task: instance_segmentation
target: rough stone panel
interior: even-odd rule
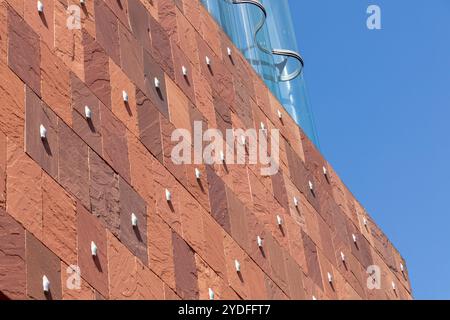
[[[198,276],[199,296],[199,300],[209,300],[209,289],[213,290],[215,296],[215,300],[224,300],[227,289],[227,284],[217,274],[214,270],[210,268],[206,262],[198,255],[196,253],[195,257],[196,265]]]
[[[201,5],[200,1],[181,0],[182,2],[183,11],[184,15],[191,23],[197,31],[198,32],[200,32],[200,10],[205,10]]]
[[[119,185],[118,177],[107,163],[96,154],[90,150],[89,153],[89,163],[90,169],[89,186],[92,211],[93,215],[101,218],[112,233],[118,236],[120,228]]]
[[[186,170],[187,184],[186,188],[202,206],[207,212],[210,212],[209,193],[209,189],[206,170],[206,165],[197,165],[193,164],[191,165],[186,165]],[[198,169],[201,175],[199,179],[196,176],[196,169]]]
[[[163,281],[164,291],[164,300],[174,301],[179,300],[181,300],[181,298],[167,285]]]
[[[7,150],[7,212],[23,225],[27,230],[42,239],[42,169],[19,148],[13,143],[8,141]]]
[[[25,233],[24,228],[2,209],[0,209],[0,291],[9,299],[25,299],[26,295],[26,277],[25,254]]]
[[[136,258],[123,244],[119,242],[112,233],[107,232],[108,254],[108,263],[109,289],[110,299],[116,300],[133,299],[134,296],[137,290],[136,267],[137,267]]]
[[[235,92],[234,95],[234,100],[232,103],[234,109],[237,115],[244,125],[245,128],[251,128],[253,124],[252,108],[248,107],[256,103],[251,100],[251,99],[248,91],[244,84],[244,80],[240,80],[234,77],[233,82]]]
[[[0,130],[0,208],[1,208],[5,209],[6,205],[6,180],[7,158],[7,137]]]
[[[148,264],[147,243],[147,208],[144,200],[132,188],[126,181],[121,178],[119,179],[120,201],[120,239],[123,244],[137,257],[146,265]],[[132,227],[131,217],[134,212],[138,220],[138,223],[136,227]]]
[[[69,266],[63,262],[61,262],[62,289],[62,300],[95,300],[95,290],[89,285],[85,279],[81,278],[80,288],[76,288],[77,284],[76,276],[79,275],[81,276],[81,269],[75,268],[75,266]]]
[[[156,200],[156,211],[172,229],[181,234],[181,202],[183,195],[182,196],[183,190],[179,184],[166,168],[157,161],[153,161],[152,166],[152,171],[154,194],[153,198]],[[171,194],[171,200],[167,202],[166,193],[166,188]]]
[[[232,238],[228,234],[224,233],[223,235],[223,239],[225,254],[225,262],[227,270],[227,277],[229,285],[231,286],[242,299],[248,299],[249,295],[247,283],[249,280],[249,274],[251,271],[247,266],[246,262],[248,258],[246,254]],[[241,271],[237,273],[235,266],[235,259],[239,262],[241,267]]]
[[[288,194],[286,189],[286,185],[285,185],[283,173],[282,171],[278,171],[276,174],[271,176],[273,188],[273,191],[275,199],[279,202],[284,209],[288,212],[290,211]]]
[[[197,36],[198,50],[199,52],[200,64],[203,75],[208,79],[209,83],[213,90],[219,94],[227,104],[232,105],[235,100],[233,78],[231,74],[222,62],[220,57],[216,55],[204,41],[204,40]],[[206,57],[210,57],[211,63],[209,66],[206,63]]]
[[[176,289],[181,298],[191,300],[198,299],[199,295],[198,284],[197,271],[195,263],[195,259],[193,250],[189,246],[177,233],[173,232],[172,237],[174,261],[176,285]]]
[[[163,28],[168,34],[168,36],[172,38],[172,37],[177,38],[177,32],[178,34],[177,25],[177,9],[173,0],[159,0],[157,4],[157,17],[153,16],[160,24]]]
[[[324,292],[327,298],[328,299],[333,300],[337,300],[338,296],[336,295],[340,288],[338,287],[339,283],[337,282],[336,282],[333,270],[334,269],[331,264],[325,257],[321,251],[318,252],[318,253],[320,264],[323,283]],[[332,277],[332,282],[329,282],[328,277],[328,272]]]
[[[8,9],[8,65],[23,81],[39,95],[40,95],[40,52],[39,37],[25,21],[12,10]]]
[[[317,247],[308,235],[302,231],[302,238],[304,246],[306,261],[308,268],[308,276],[317,287],[323,290],[323,286],[320,266],[319,263]]]
[[[26,232],[26,257],[27,279],[27,295],[29,299],[44,300],[61,300],[62,296],[61,277],[61,268],[60,259],[29,232]],[[50,283],[50,289],[48,293],[44,292],[42,287],[44,274],[47,277]]]
[[[230,189],[227,189],[227,196],[228,210],[230,219],[231,231],[231,235],[242,248],[247,251],[249,250],[248,228],[247,225],[247,210],[248,210]]]
[[[224,138],[225,136],[226,138],[226,130],[228,129],[232,129],[233,127],[231,116],[231,112],[230,107],[226,104],[222,98],[215,93],[213,93],[213,100],[214,108],[216,112],[216,120],[218,129],[220,130]]]
[[[155,213],[148,210],[148,244],[149,266],[169,287],[175,290],[176,286],[175,284],[174,261],[172,239],[172,231],[162,218]]]
[[[266,275],[265,280],[265,284],[267,292],[268,298],[268,300],[288,300],[288,298],[284,292],[278,287],[274,281]]]
[[[42,85],[41,91],[44,102],[50,106],[54,112],[70,126],[72,126],[72,114],[70,106],[70,78],[68,69],[64,66],[63,62],[53,55],[50,49],[45,44],[41,43],[41,81]]]
[[[110,68],[111,86],[111,104],[113,113],[131,132],[137,136],[139,135],[138,126],[138,116],[135,93],[136,91],[135,87],[122,70],[110,59],[109,70]],[[124,90],[128,95],[128,102],[124,102],[123,97]]]
[[[66,66],[69,69],[76,74],[79,78],[84,79],[84,50],[82,46],[82,31],[77,29],[69,30],[67,26],[68,19],[67,10],[68,9],[67,4],[60,1],[55,1],[54,20],[54,45],[55,43],[53,50],[55,54]],[[91,25],[95,26],[91,16],[89,21],[89,11],[93,5],[93,1],[89,1],[85,3],[84,10],[81,10],[81,21],[83,26],[87,28]],[[75,0],[70,0],[69,5],[77,4]],[[95,35],[95,29],[91,34]]]
[[[154,202],[154,187],[152,182],[153,180],[153,172],[152,167],[155,160],[150,153],[138,139],[134,135],[128,134],[129,156],[130,162],[131,180],[131,184],[138,192],[144,199],[148,204]]]
[[[214,218],[222,227],[226,231],[231,235],[231,226],[227,203],[226,192],[226,188],[224,183],[222,179],[218,177],[211,166],[207,166],[206,169],[207,173],[209,190],[209,194],[214,195],[210,197],[211,214]]]
[[[150,52],[151,48],[151,40],[149,20],[149,13],[142,2],[141,1],[128,1],[128,10],[130,25],[132,31],[134,36],[142,47],[146,50]]]
[[[301,226],[291,217],[285,217],[285,223],[287,231],[289,242],[289,251],[291,256],[295,261],[302,269],[305,274],[308,270],[306,260],[301,230]]]
[[[195,98],[196,106],[203,116],[207,121],[210,127],[217,128],[216,119],[216,115],[214,107],[213,102],[212,90],[206,78],[198,71],[196,69],[193,73],[193,77],[195,92]]]
[[[82,139],[78,136],[65,124],[61,121],[58,122],[58,132],[59,148],[58,152],[59,164],[59,182],[63,187],[77,198],[86,208],[90,208],[89,185],[88,147]]]
[[[203,7],[200,11],[200,26],[201,34],[203,38],[208,44],[219,58],[222,58],[222,51],[220,38],[219,33],[219,28],[218,24],[214,20],[214,19]]]
[[[342,275],[347,283],[357,292],[359,296],[365,299],[367,298],[365,292],[366,282],[365,271],[359,262],[351,253],[349,249],[336,247],[337,269]],[[344,253],[345,257],[345,261],[342,261],[341,257],[340,252]]]
[[[58,119],[54,112],[40,100],[38,96],[27,87],[26,92],[25,131],[25,151],[51,176],[56,179],[58,178]],[[47,131],[47,135],[45,139],[40,138],[40,126],[43,125]]]
[[[7,65],[0,63],[0,74],[2,75],[0,78],[0,111],[2,115],[0,119],[1,130],[7,135],[9,139],[19,146],[24,146],[24,138],[25,98],[25,87],[23,82],[9,69]]]
[[[51,178],[44,173],[42,186],[43,222],[43,243],[64,261],[68,264],[77,264],[77,259],[76,216],[76,204],[74,199],[59,185]]]
[[[165,286],[164,282],[160,279],[150,270],[137,259],[136,274],[137,286],[137,290],[135,299],[142,300],[164,300],[165,296],[164,286]],[[168,292],[171,289],[167,289]]]
[[[168,101],[170,118],[170,122],[178,129],[184,129],[191,130],[192,126],[190,116],[190,108],[192,107],[187,97],[183,93],[176,85],[171,79],[167,79],[166,83],[167,89]]]
[[[332,239],[331,230],[330,228],[320,216],[317,216],[317,223],[319,227],[319,230],[321,241],[320,245],[323,253],[328,260],[329,261],[334,265],[336,265],[335,252],[334,244],[333,243]]]
[[[248,269],[247,276],[247,283],[248,299],[253,300],[268,300],[267,290],[265,284],[265,279],[266,275],[251,259],[247,258],[245,262],[245,267],[247,271]]]
[[[143,90],[148,98],[149,97],[153,105],[167,118],[169,118],[168,106],[166,89],[165,78],[164,72],[154,59],[150,54],[144,51],[144,86]],[[155,88],[155,78],[157,78],[160,84],[159,88]]]
[[[103,104],[110,108],[111,108],[111,88],[108,64],[109,64],[109,59],[104,51],[91,35],[90,36],[85,30],[83,33],[84,61],[84,67],[85,73],[84,78],[86,84],[90,89],[100,100]]]
[[[116,64],[120,65],[120,46],[118,28],[118,22],[117,18],[111,10],[104,1],[99,0],[95,0],[94,5],[95,14],[96,34],[96,39],[101,46],[102,46],[109,57],[114,60]]]
[[[126,180],[130,182],[130,165],[128,155],[128,149],[126,132],[126,128],[123,123],[118,120],[109,109],[101,105],[100,107],[103,153],[103,157],[113,168],[117,172]]]
[[[153,17],[149,15],[149,23],[151,34],[151,53],[156,62],[157,62],[172,79],[174,78],[174,67],[172,53],[172,44],[170,40],[169,35]]]
[[[7,66],[7,60],[8,40],[8,36],[7,38],[8,32],[8,13],[7,9],[8,7],[6,3],[1,3],[0,6],[0,35],[1,33],[0,40],[0,65],[6,64]]]
[[[289,291],[289,297],[294,300],[305,300],[306,295],[303,284],[303,278],[304,278],[302,270],[300,267],[292,257],[286,254],[285,259],[286,271],[288,283]]]
[[[121,25],[119,25],[119,31],[120,49],[122,68],[124,73],[139,87],[144,88],[143,58],[143,48],[128,30]],[[114,85],[111,86],[114,88]]]
[[[347,225],[347,231],[351,238],[350,238],[352,243],[351,246],[351,251],[353,255],[354,255],[364,268],[366,268],[371,265],[373,265],[373,260],[371,252],[371,248],[369,242],[365,238],[353,224],[349,219]],[[355,244],[352,238],[352,234],[355,234],[357,240]]]
[[[251,257],[265,273],[270,274],[271,270],[268,252],[268,249],[266,243],[266,238],[270,235],[270,231],[266,230],[263,225],[259,221],[255,215],[249,211],[247,215],[248,228],[249,248],[248,252]],[[262,247],[258,246],[257,238],[258,236],[262,239],[263,243]]]
[[[41,13],[38,12],[36,8],[36,3],[33,1],[24,1],[24,19],[31,27],[40,37],[41,41],[47,45],[51,50],[54,45],[54,4],[55,0],[41,0],[44,6],[44,11]]]
[[[141,141],[145,146],[153,155],[157,159],[162,163],[163,161],[162,143],[160,119],[161,116],[158,110],[154,106],[149,98],[146,97],[144,93],[140,90],[136,88],[136,99],[137,111],[139,134]]]
[[[176,127],[162,116],[160,118],[161,128],[163,147],[163,156],[164,154],[163,161],[164,165],[172,174],[182,185],[187,185],[186,171],[185,173],[186,168],[184,164],[174,164],[172,157],[172,151],[174,147],[179,143],[172,141],[172,134],[176,128]]]
[[[72,103],[73,111],[73,130],[96,152],[101,155],[102,153],[102,147],[101,130],[99,100],[79,78],[73,74],[71,74]],[[91,111],[91,119],[86,119],[85,114],[85,109],[86,105]]]
[[[102,225],[101,221],[85,209],[82,205],[78,204],[77,207],[77,234],[78,256],[78,263],[82,271],[83,277],[104,297],[109,297],[108,288],[109,287],[108,280],[107,240],[106,230]],[[91,253],[91,242],[94,242],[97,247],[97,256],[93,257]]]
[[[196,43],[196,38],[200,37],[192,25],[182,14],[178,14],[176,18],[176,28],[174,28],[178,36],[173,38],[184,53],[185,53],[187,57],[196,68],[199,68],[199,48]],[[205,62],[204,57],[200,56],[200,63]],[[170,31],[168,31],[168,32],[170,36]]]
[[[192,247],[194,251],[199,252],[204,248],[205,244],[205,233],[211,231],[204,229],[202,218],[207,215],[200,205],[185,189],[181,190],[179,212],[180,210],[180,215],[182,236],[185,241]]]
[[[201,253],[202,257],[215,272],[225,281],[227,280],[227,271],[225,261],[224,247],[223,240],[223,235],[224,231],[213,219],[210,215],[203,215],[202,220],[204,233],[204,243]]]
[[[174,81],[180,88],[183,92],[190,100],[193,104],[195,101],[194,75],[194,69],[190,61],[182,51],[177,45],[173,45],[172,47],[174,63]],[[182,68],[185,67],[187,71],[187,75],[183,75]]]
[[[286,275],[285,256],[286,254],[282,248],[274,238],[267,236],[264,242],[267,248],[272,272],[271,275],[272,280],[285,292],[289,292],[288,282],[287,273]]]
[[[128,27],[129,24],[128,19],[128,0],[104,0],[104,1],[109,8],[110,8],[113,13],[119,20],[122,24],[124,26]]]

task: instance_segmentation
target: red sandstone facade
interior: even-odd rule
[[[209,299],[210,288],[218,299],[325,299],[410,299],[412,295],[406,265],[401,256],[270,92],[197,0],[87,0],[81,11],[81,29],[68,30],[66,9],[70,5],[80,5],[76,0],[42,0],[45,9],[39,15],[35,0],[0,0],[0,298],[16,299]],[[259,128],[261,122],[268,128],[280,128],[280,173],[271,177],[262,177],[258,165],[216,165],[212,166],[176,165],[171,161],[171,132],[177,128],[191,129],[195,119],[210,128]],[[367,267],[378,265],[381,271],[381,289],[370,290],[367,286]],[[67,287],[68,265],[80,266],[81,288],[73,291]],[[50,294],[45,295],[41,285],[44,274],[50,280]],[[38,136],[41,123],[48,130],[45,142]],[[130,221],[131,212],[137,214],[138,226],[133,228]],[[91,108],[91,121],[85,119],[85,105]],[[92,257],[91,242],[97,246],[97,258]],[[160,80],[160,91],[154,89],[154,77]],[[203,172],[199,182],[195,175],[196,166]],[[170,203],[165,198],[166,188],[173,194]],[[264,240],[262,250],[256,244],[258,235]],[[211,70],[205,65],[205,55],[211,58]],[[241,263],[241,273],[235,271],[235,259]],[[129,101],[124,105],[123,90],[128,93]],[[227,47],[233,48],[232,59],[227,56]],[[182,66],[187,67],[187,77],[182,76]],[[283,218],[281,228],[277,223],[277,215]],[[309,181],[313,182],[314,194],[309,188]]]

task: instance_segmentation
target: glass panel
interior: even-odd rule
[[[315,144],[319,147],[317,135],[315,128],[313,115],[309,105],[306,86],[303,73],[292,81],[280,81],[280,75],[287,75],[295,71],[300,65],[296,59],[266,53],[258,47],[255,42],[254,35],[257,27],[263,17],[261,10],[254,5],[248,4],[232,4],[230,0],[202,0],[203,4],[221,26],[255,70],[265,82],[268,87],[297,123]],[[259,0],[265,8],[267,13],[267,20],[257,36],[257,40],[261,46],[270,50],[275,49],[285,49],[299,52],[289,7],[288,0]]]

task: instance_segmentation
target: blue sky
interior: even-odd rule
[[[450,151],[450,0],[290,0],[299,47],[306,63],[305,73],[311,105],[314,111],[322,151],[354,194],[362,203],[406,259],[416,299],[450,299],[450,187],[450,172],[448,168]],[[369,31],[366,26],[366,9],[371,4],[379,5],[382,13],[382,31]]]

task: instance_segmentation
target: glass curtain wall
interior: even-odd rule
[[[299,67],[299,63],[295,59],[266,53],[259,48],[255,42],[254,36],[256,29],[262,18],[263,14],[259,8],[250,4],[232,4],[232,0],[202,0],[203,4],[244,55],[272,92],[276,96],[293,118],[302,128],[312,141],[318,146],[318,139],[314,123],[313,115],[308,102],[307,92],[303,73],[295,79],[288,81],[280,81],[280,74],[286,75],[294,71]],[[268,49],[286,49],[299,52],[293,27],[288,0],[258,0],[266,8],[267,20],[257,37],[259,44]]]

